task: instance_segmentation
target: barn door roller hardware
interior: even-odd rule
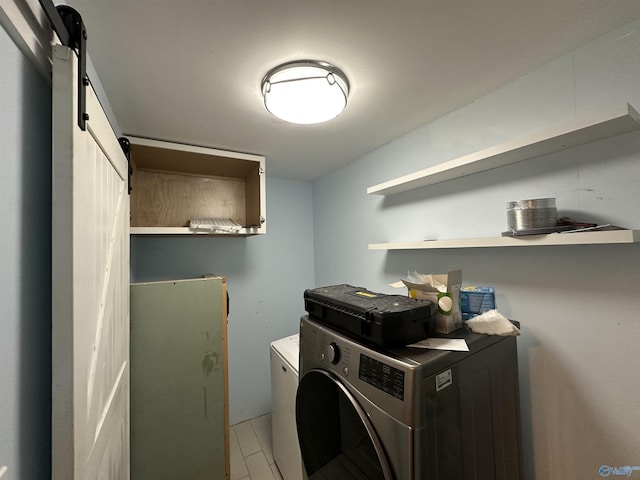
[[[131,145],[129,139],[123,136],[118,138],[118,141],[125,155],[127,161],[128,177],[128,192],[130,196],[132,190],[131,181],[131,177],[133,173],[133,169],[131,163]]]
[[[87,33],[80,14],[74,9],[65,5],[54,6],[51,0],[39,0],[40,4],[43,8],[62,44],[76,51],[78,58],[78,125],[83,131],[86,130],[86,122],[89,118],[86,112],[86,89],[89,84],[89,80],[86,71],[86,49]]]

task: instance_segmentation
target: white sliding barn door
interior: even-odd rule
[[[89,116],[86,131],[79,129],[77,119],[77,61],[75,53],[65,46],[55,45],[53,52],[53,345],[52,413],[52,480],[125,480],[130,478],[129,429],[129,222],[128,165],[117,139],[91,87],[87,87],[86,110]]]

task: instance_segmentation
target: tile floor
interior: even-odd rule
[[[235,425],[230,427],[230,458],[231,480],[283,480],[273,458],[271,430],[271,415],[267,414]]]

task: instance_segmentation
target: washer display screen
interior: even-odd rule
[[[391,366],[363,354],[361,354],[359,365],[359,379],[401,400],[404,400],[404,372]]]

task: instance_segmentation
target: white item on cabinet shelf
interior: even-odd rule
[[[499,237],[471,238],[440,240],[412,241],[406,242],[374,243],[368,245],[369,250],[394,250],[427,249],[473,248],[492,247],[511,247],[534,246],[565,245],[610,244],[628,244],[640,242],[640,230],[612,230],[610,231],[597,231],[569,233],[555,233],[543,235],[532,235],[512,237],[503,236]]]
[[[390,195],[450,180],[514,163],[626,133],[640,129],[640,114],[629,103],[605,109],[595,114],[583,116],[561,125],[538,132],[476,152],[367,188],[367,194]]]
[[[233,220],[228,218],[209,218],[195,217],[190,220],[189,228],[196,232],[205,232],[210,233],[214,232],[235,233],[239,232],[242,226]]]

